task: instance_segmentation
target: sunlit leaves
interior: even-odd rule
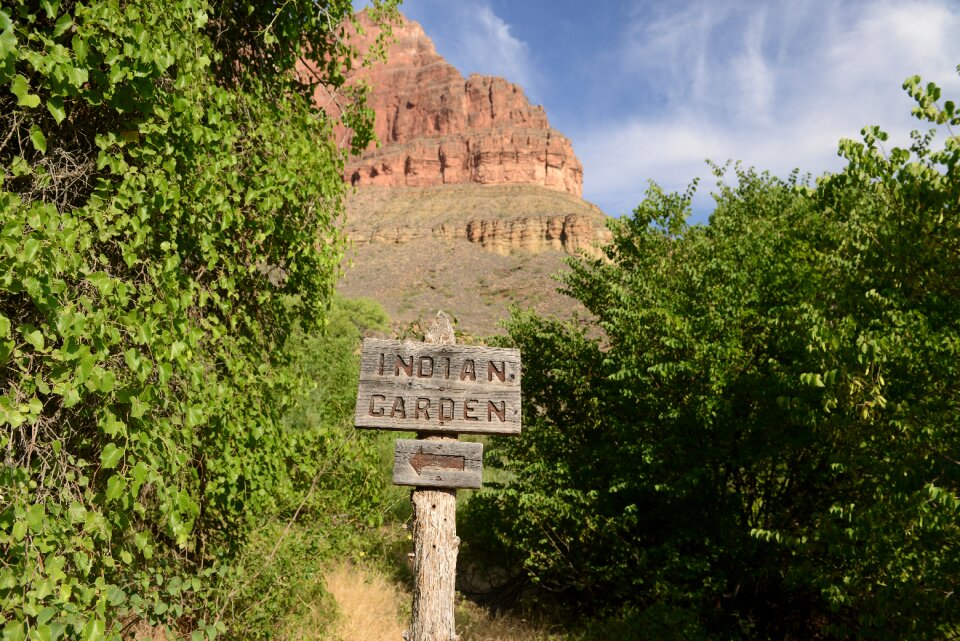
[[[8,458],[0,476],[0,603],[7,638],[118,638],[122,620],[132,616],[158,623],[192,621],[207,640],[227,631],[226,619],[213,624],[196,613],[224,600],[211,576],[236,576],[236,557],[251,530],[301,501],[312,480],[292,462],[304,455],[313,467],[325,461],[327,440],[290,433],[281,421],[303,382],[292,372],[285,342],[297,326],[309,332],[320,327],[341,259],[342,152],[332,143],[332,124],[301,95],[289,95],[289,69],[269,64],[257,78],[245,67],[241,83],[225,86],[209,70],[230,46],[247,47],[249,40],[231,43],[210,22],[231,12],[202,1],[179,0],[168,3],[6,3],[0,11],[0,83],[7,96],[0,205],[0,404],[0,445]],[[353,9],[349,2],[334,2],[319,14],[314,3],[285,6],[291,19],[324,22],[310,35],[326,39],[328,26]],[[278,45],[297,50],[303,43],[287,27],[277,31]],[[287,279],[272,282],[257,264],[285,270]],[[249,19],[254,32],[272,17],[269,9]],[[370,502],[370,481],[360,474],[358,495]]]
[[[100,460],[102,469],[111,469],[115,467],[124,455],[124,449],[116,447],[113,443],[108,443],[101,453]]]
[[[41,153],[46,153],[47,147],[46,139],[40,127],[36,125],[33,125],[30,130],[30,139],[35,149]],[[38,100],[37,104],[39,104]]]
[[[632,218],[615,221],[606,260],[578,261],[564,281],[567,290],[593,313],[593,332],[520,313],[510,325],[511,339],[524,350],[524,434],[500,450],[513,479],[504,492],[482,495],[471,504],[475,533],[497,561],[522,570],[575,607],[640,608],[642,614],[676,606],[714,638],[800,638],[943,639],[957,633],[960,611],[954,601],[960,569],[960,357],[960,145],[951,128],[914,134],[911,148],[887,147],[888,133],[870,125],[859,140],[839,143],[846,167],[811,184],[794,176],[786,181],[735,166],[733,181],[720,183],[709,227],[686,225],[689,197],[652,187]],[[914,113],[930,125],[956,125],[956,106],[934,85],[913,77],[904,84],[917,103]]]
[[[57,20],[54,26],[53,35],[55,39],[63,34],[73,26],[73,21],[71,16],[65,13]]]
[[[15,76],[10,85],[10,90],[17,98],[17,102],[18,106],[30,108],[38,106],[40,102],[39,95],[31,94],[27,80],[22,74]]]
[[[66,114],[64,107],[63,98],[59,96],[56,96],[49,99],[46,104],[49,111],[59,125],[65,118]]]
[[[17,43],[17,39],[14,33],[12,22],[5,10],[0,10],[0,66],[4,65],[9,59],[13,57]]]

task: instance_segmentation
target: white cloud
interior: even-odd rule
[[[533,71],[530,46],[513,34],[511,26],[494,12],[487,0],[421,0],[403,5],[401,9],[415,20],[422,13],[431,12],[431,28],[428,34],[434,41],[438,52],[466,76],[475,73],[504,77],[509,81],[520,85],[530,97],[537,93],[536,75]]]
[[[622,48],[621,57],[624,73],[644,77],[649,83],[654,84],[672,100],[701,100],[707,97],[707,90],[709,82],[707,53],[709,36],[724,19],[725,9],[722,5],[700,1],[672,5],[671,11],[652,17],[635,12],[634,19],[627,23]],[[656,6],[661,12],[667,4]]]
[[[862,126],[875,123],[890,131],[897,142],[905,145],[909,130],[924,125],[909,116],[911,101],[901,89],[901,80],[915,73],[936,82],[955,98],[960,91],[956,67],[960,60],[960,6],[947,0],[860,2],[820,0],[772,3],[765,12],[745,0],[722,4],[694,0],[657,15],[636,15],[634,23],[625,28],[620,72],[626,81],[638,84],[637,107],[571,134],[585,169],[585,196],[617,215],[639,203],[649,178],[673,189],[681,189],[695,176],[708,176],[704,158],[722,162],[730,158],[784,175],[795,167],[815,173],[840,167],[836,146],[841,137],[857,137]],[[649,112],[650,104],[658,104],[656,113]]]
[[[495,14],[489,6],[482,5],[473,10],[462,10],[461,13],[466,19],[460,22],[463,31],[462,46],[464,50],[461,55],[465,58],[465,72],[469,74],[473,72],[501,76],[525,88],[533,88],[533,76],[529,60],[530,54],[528,45],[511,34],[510,26]]]
[[[741,100],[737,109],[742,117],[753,117],[762,122],[768,122],[771,117],[771,109],[774,98],[775,82],[772,71],[764,55],[763,43],[766,14],[765,9],[760,9],[749,21],[744,36],[743,49],[733,60],[731,66]]]

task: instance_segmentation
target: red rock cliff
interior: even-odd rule
[[[521,88],[501,78],[473,75],[466,79],[437,53],[419,23],[405,19],[393,29],[395,38],[387,53],[387,62],[355,71],[351,80],[366,80],[372,88],[369,104],[376,112],[376,133],[382,146],[369,149],[347,167],[347,177],[357,186],[372,185],[422,187],[460,183],[537,185],[582,196],[582,167],[566,137],[551,128],[542,107],[530,104]],[[375,27],[363,13],[359,14],[366,33],[357,44],[363,49],[374,37]],[[327,98],[318,94],[317,102],[322,106]]]

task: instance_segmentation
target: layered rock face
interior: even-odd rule
[[[425,238],[435,238],[449,240],[466,240],[501,255],[507,255],[518,252],[537,253],[547,250],[563,251],[570,254],[584,253],[596,256],[596,245],[609,239],[609,230],[597,224],[587,216],[569,214],[564,216],[538,216],[510,219],[470,220],[465,223],[445,222],[428,227],[414,226],[381,226],[375,227],[355,226],[350,229],[350,238],[357,243],[390,243],[397,244]]]
[[[363,187],[347,199],[347,232],[355,244],[401,244],[424,239],[467,241],[500,255],[531,254],[552,251],[597,256],[599,245],[609,242],[611,234],[605,223],[607,218],[597,207],[570,194],[546,189],[537,185],[493,185],[462,184],[428,187]]]
[[[498,324],[512,303],[546,314],[565,317],[586,311],[557,291],[552,275],[567,269],[566,255],[581,253],[598,256],[598,246],[610,239],[606,215],[582,198],[582,167],[568,139],[551,128],[543,108],[529,103],[521,88],[503,79],[476,75],[466,78],[440,57],[418,23],[406,20],[392,29],[396,41],[387,48],[387,62],[354,71],[350,82],[364,80],[371,88],[368,104],[376,112],[375,132],[381,143],[350,162],[345,176],[357,189],[346,198],[346,231],[352,242],[338,288],[344,295],[368,297],[380,302],[400,329],[420,318],[432,317],[438,308],[452,312],[459,321],[458,329],[480,336],[504,331]],[[377,36],[370,20],[361,12],[359,19],[366,33],[354,43],[365,50]],[[336,100],[319,89],[314,101],[324,109],[336,109]]]
[[[347,176],[354,185],[425,187],[450,184],[533,184],[579,196],[582,192],[582,167],[566,137],[551,128],[542,107],[530,104],[521,88],[501,78],[473,75],[466,79],[439,55],[419,24],[406,19],[392,31],[396,41],[387,50],[387,63],[356,70],[350,81],[365,80],[372,88],[369,105],[376,113],[375,129],[382,147],[370,149],[347,167]],[[357,43],[363,49],[376,37],[375,27],[363,12],[359,16],[366,33]],[[326,99],[317,95],[318,105]]]

